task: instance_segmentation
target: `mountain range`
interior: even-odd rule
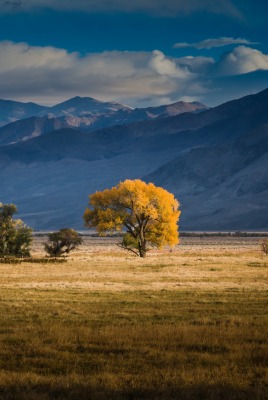
[[[75,97],[52,107],[46,107],[31,103],[22,103],[0,100],[0,111],[2,106],[4,111],[0,112],[0,145],[23,141],[57,130],[64,128],[76,128],[85,131],[90,131],[116,125],[127,124],[133,122],[149,120],[176,115],[187,112],[200,112],[208,107],[198,102],[187,103],[182,101],[168,105],[164,105],[157,107],[139,108],[133,109],[115,102],[104,102],[91,98]]]
[[[4,124],[9,118],[17,119],[19,112],[12,101],[13,111],[1,109],[0,115],[3,126],[0,129],[0,201],[6,203],[12,202],[18,205],[20,217],[36,229],[56,229],[67,226],[83,229],[82,215],[86,206],[89,194],[116,184],[121,180],[139,178],[159,185],[174,193],[180,202],[182,212],[180,226],[181,230],[264,230],[268,228],[268,116],[266,111],[268,103],[268,88],[262,92],[235,100],[210,109],[199,103],[176,103],[171,105],[141,109],[134,109],[112,102],[102,102],[89,98],[74,98],[53,107],[34,110],[34,104],[24,109],[23,119]],[[27,112],[36,114],[26,116]],[[18,110],[22,109],[20,102]]]

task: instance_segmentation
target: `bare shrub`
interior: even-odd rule
[[[266,254],[264,255],[268,255],[268,238],[266,238],[262,240],[261,243],[261,250]]]

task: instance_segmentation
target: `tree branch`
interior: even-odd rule
[[[123,249],[126,250],[127,250],[134,253],[134,254],[139,256],[139,253],[132,249],[132,248],[124,246],[120,243],[117,244],[118,247]]]

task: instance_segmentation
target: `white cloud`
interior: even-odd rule
[[[263,54],[261,51],[243,46],[239,46],[232,51],[223,55],[221,59],[215,64],[215,72],[219,75],[237,75],[244,74],[255,71],[260,70],[268,70],[268,55]]]
[[[137,0],[133,1],[119,0],[75,0],[77,1],[69,0],[0,0],[0,10],[3,12],[13,12],[19,10],[27,11],[40,8],[47,8],[57,10],[64,10],[68,11],[77,10],[89,12],[111,12],[115,11],[130,12],[144,12],[154,14],[175,15],[173,14],[183,13],[185,14],[197,11],[204,11],[235,16],[240,18],[241,14],[234,4],[232,0],[186,0]]]
[[[51,47],[34,47],[24,43],[5,42],[0,42],[0,98],[14,98],[21,99],[25,97],[34,101],[46,101],[50,98],[62,99],[76,95],[96,97],[102,99],[133,99],[151,96],[166,96],[178,90],[184,90],[192,78],[192,74],[184,67],[180,68],[175,61],[167,57],[161,52],[156,50],[152,52],[122,52],[116,51],[91,54],[83,56],[77,53],[69,53],[65,50]]]
[[[256,71],[268,70],[268,56],[255,49],[240,46],[225,54],[217,61],[210,57],[194,57],[190,56],[178,58],[167,57],[164,53],[158,50],[151,52],[108,51],[100,53],[91,53],[83,56],[76,52],[69,53],[65,50],[52,47],[36,47],[23,43],[16,43],[5,41],[0,43],[0,98],[38,102],[44,104],[54,104],[58,102],[77,95],[94,97],[103,100],[116,100],[133,106],[152,105],[177,101],[181,99],[193,99],[206,102],[206,98],[212,99],[215,93],[222,93],[220,98],[229,98],[230,86],[227,81],[238,75]]]
[[[223,54],[217,62],[211,57],[205,57],[199,56],[195,57],[191,56],[177,58],[176,63],[180,65],[181,68],[186,67],[188,71],[200,76],[205,74],[207,78],[212,78],[216,76],[237,75],[245,74],[260,70],[268,70],[268,55],[258,50],[244,46],[239,46],[230,51]]]
[[[221,38],[212,38],[206,39],[202,41],[194,43],[185,43],[187,42],[178,43],[174,44],[173,48],[187,48],[206,49],[210,49],[216,47],[220,47],[228,45],[241,44],[258,44],[255,42],[251,42],[245,39],[241,38],[219,37]]]
[[[175,78],[188,78],[190,77],[190,73],[185,67],[181,67],[177,65],[176,64],[173,60],[166,57],[161,51],[156,50],[153,52],[153,56],[149,64],[153,70],[160,74],[161,75],[163,75]]]
[[[76,53],[69,54],[66,50],[61,49],[57,49],[53,47],[40,47],[30,46],[25,43],[16,44],[9,41],[2,41],[0,44],[0,71],[10,71],[16,69],[25,68],[23,69],[49,67],[50,69],[61,68],[67,68],[71,66],[77,57]]]

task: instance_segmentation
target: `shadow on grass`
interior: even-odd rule
[[[58,263],[63,263],[67,261],[67,259],[65,258],[35,258],[29,257],[25,258],[5,257],[1,258],[0,259],[0,264],[12,264],[31,263],[39,264]]]
[[[15,383],[7,388],[0,387],[0,400],[46,400],[50,399],[57,400],[141,400],[225,400],[267,400],[268,390],[267,386],[259,387],[261,386],[241,389],[226,385],[202,386],[184,387],[186,388],[174,387],[138,390],[132,389],[127,389],[123,391],[115,391],[103,388],[95,388],[85,385],[70,385],[68,388],[60,386],[56,388],[49,385],[41,385],[30,387],[27,385],[18,387]]]

